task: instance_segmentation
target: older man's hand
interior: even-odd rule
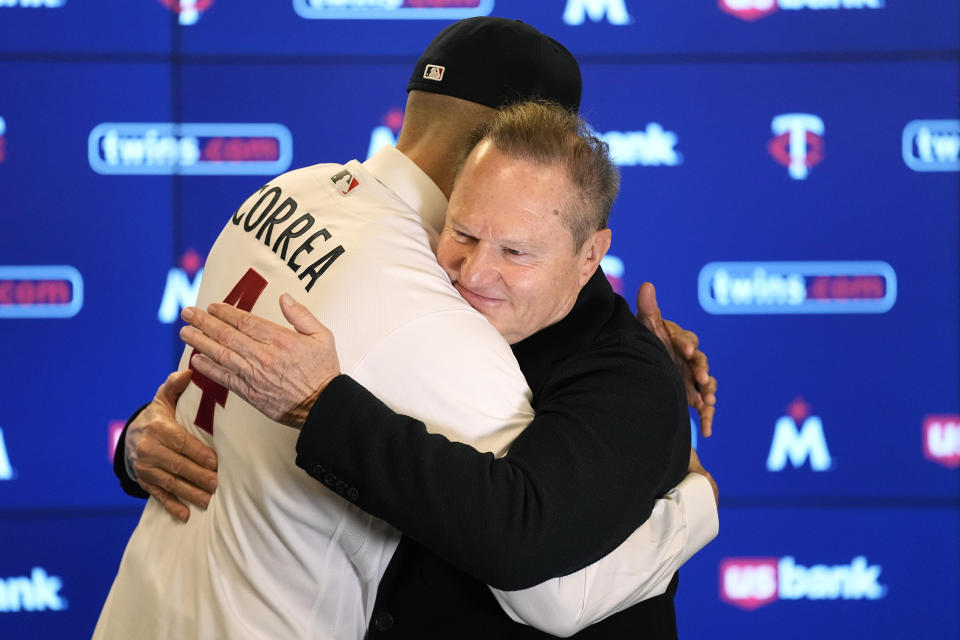
[[[158,390],[153,400],[127,427],[124,453],[127,469],[132,471],[139,485],[162,504],[166,510],[179,520],[187,522],[190,510],[180,501],[188,501],[205,509],[217,487],[217,457],[215,451],[190,434],[175,420],[175,407],[178,399],[189,383],[191,371],[173,372]]]
[[[191,325],[181,329],[181,338],[198,352],[192,357],[192,367],[198,372],[240,396],[270,419],[300,429],[316,399],[329,382],[341,374],[332,333],[317,320],[306,307],[285,293],[280,299],[282,313],[294,330],[279,325],[227,304],[213,303],[204,311],[194,307],[186,307],[180,315]]]
[[[709,437],[712,433],[712,422],[715,412],[717,381],[709,372],[707,358],[698,348],[699,340],[695,333],[683,329],[673,322],[663,319],[657,304],[655,288],[652,283],[646,282],[641,285],[637,295],[637,319],[661,340],[677,366],[684,381],[689,405],[698,411],[700,419],[702,436]]]

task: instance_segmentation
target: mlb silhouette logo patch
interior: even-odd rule
[[[344,170],[331,177],[331,181],[340,193],[345,196],[349,194],[354,189],[359,186],[359,182],[348,170]]]
[[[423,78],[441,82],[445,73],[445,67],[439,65],[427,64],[423,74]]]

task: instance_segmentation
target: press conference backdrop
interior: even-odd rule
[[[452,19],[487,14],[523,19],[565,43],[582,62],[583,113],[609,144],[624,181],[612,218],[614,245],[604,271],[628,299],[645,279],[655,282],[664,314],[697,332],[721,385],[714,437],[697,444],[722,493],[721,536],[685,566],[677,598],[680,633],[684,638],[960,638],[960,411],[958,369],[958,241],[960,146],[960,5],[954,0],[563,0],[536,2],[493,0],[0,0],[0,331],[4,366],[0,407],[0,637],[89,637],[141,504],[119,492],[110,465],[114,439],[131,410],[146,400],[179,359],[178,312],[195,297],[208,248],[235,207],[276,173],[319,162],[360,158],[393,141],[402,121],[408,70],[427,41]]]

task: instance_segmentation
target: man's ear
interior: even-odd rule
[[[581,264],[580,286],[582,287],[594,274],[604,256],[608,253],[612,239],[612,231],[608,228],[595,231],[585,242],[580,252]]]

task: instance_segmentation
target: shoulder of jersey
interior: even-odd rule
[[[322,163],[300,168],[284,173],[270,182],[281,187],[285,184],[294,184],[305,182],[313,185],[322,184],[329,189],[343,196],[352,195],[361,185],[369,181],[365,176],[359,175],[363,172],[358,162],[352,162],[348,164]]]

